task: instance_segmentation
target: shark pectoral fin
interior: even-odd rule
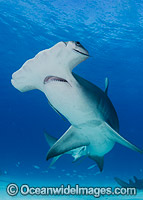
[[[75,149],[82,146],[86,146],[89,145],[89,141],[88,140],[85,136],[78,134],[79,129],[76,128],[71,126],[59,140],[52,146],[47,155],[47,160],[51,158],[65,153],[73,149]]]
[[[105,91],[104,91],[107,96],[108,93],[109,81],[108,77],[106,77],[105,80]]]
[[[95,161],[97,164],[100,170],[100,172],[102,172],[104,164],[104,157],[102,156],[103,157],[97,156],[91,156],[90,154],[89,158]]]
[[[50,147],[54,145],[56,142],[57,140],[58,139],[50,135],[45,131],[44,130],[44,134],[47,142]]]
[[[57,156],[53,158],[49,166],[50,169],[55,163],[61,156],[62,155],[58,156]]]
[[[129,148],[140,153],[143,153],[143,151],[141,150],[137,147],[129,142],[121,136],[113,129],[105,122],[104,121],[106,129],[105,131],[109,132],[108,133],[107,137],[112,140],[118,143],[120,143],[120,144]]]

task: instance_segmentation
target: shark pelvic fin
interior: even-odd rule
[[[82,157],[78,157],[74,158],[75,159],[71,162],[74,163],[80,160],[81,158]]]
[[[108,77],[106,77],[105,80],[105,91],[104,91],[107,96],[108,93],[109,81]]]
[[[104,164],[104,156],[100,157],[101,156],[91,156],[90,154],[89,158],[95,161],[97,164],[100,170],[100,172],[102,172]]]
[[[50,135],[45,131],[44,130],[44,134],[47,142],[50,147],[51,147],[55,144],[58,139]]]
[[[44,132],[44,133],[46,140],[50,147],[52,147],[55,143],[57,140],[58,139],[50,135],[45,131]],[[49,166],[49,168],[53,166],[55,163],[60,157],[61,156],[57,156],[53,158]]]
[[[71,162],[74,163],[76,163],[74,162],[85,160],[83,159],[87,158],[87,156],[81,156],[74,158],[75,159]]]
[[[47,160],[48,160],[53,157],[63,154],[73,149],[75,149],[82,146],[86,146],[89,145],[89,142],[87,138],[78,134],[79,129],[76,128],[71,126],[59,140],[52,146],[47,155]]]
[[[107,137],[115,142],[120,143],[120,144],[129,148],[140,153],[143,153],[143,151],[141,150],[137,147],[129,142],[121,136],[113,129],[105,122],[104,121],[106,135]]]
[[[80,157],[78,158],[73,160],[72,163],[76,163],[75,162],[79,164],[81,164],[81,162],[82,162],[89,156],[85,155],[87,156]]]

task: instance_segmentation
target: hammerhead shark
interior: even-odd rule
[[[90,57],[88,51],[78,42],[70,41],[68,42],[60,42],[53,46],[52,48],[41,51],[33,58],[25,62],[21,68],[13,74],[11,82],[14,87],[20,91],[24,92],[35,89],[41,90],[46,96],[50,104],[57,112],[62,114],[71,124],[69,128],[55,144],[51,147],[47,155],[47,160],[65,153],[71,150],[81,147],[86,146],[86,155],[95,161],[102,172],[103,168],[104,160],[104,155],[111,151],[115,143],[119,143],[135,151],[142,153],[142,151],[138,148],[119,135],[119,123],[116,111],[107,94],[108,88],[104,91],[95,85],[74,73],[72,71],[76,66]]]

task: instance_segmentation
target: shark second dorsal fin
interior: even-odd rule
[[[72,126],[71,126],[59,140],[52,146],[47,155],[47,160],[48,160],[53,157],[60,155],[69,151],[77,148],[82,146],[86,146],[89,145],[89,142],[87,138],[78,134],[78,131],[81,129],[76,128]]]
[[[89,158],[95,161],[97,164],[100,170],[100,172],[102,172],[104,164],[104,158],[102,155],[101,157],[97,156],[91,156],[90,154]]]
[[[109,81],[108,77],[106,77],[105,80],[105,93],[107,96],[108,93]]]

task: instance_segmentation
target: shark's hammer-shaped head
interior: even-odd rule
[[[23,92],[30,90],[37,89],[43,91],[43,84],[46,77],[53,77],[64,78],[64,76],[72,71],[72,69],[78,65],[80,63],[85,60],[89,57],[88,51],[78,42],[75,42],[72,41],[68,42],[60,42],[53,46],[52,48],[44,50],[40,52],[33,58],[25,62],[21,68],[14,73],[13,73],[11,82],[14,87],[20,91]]]

